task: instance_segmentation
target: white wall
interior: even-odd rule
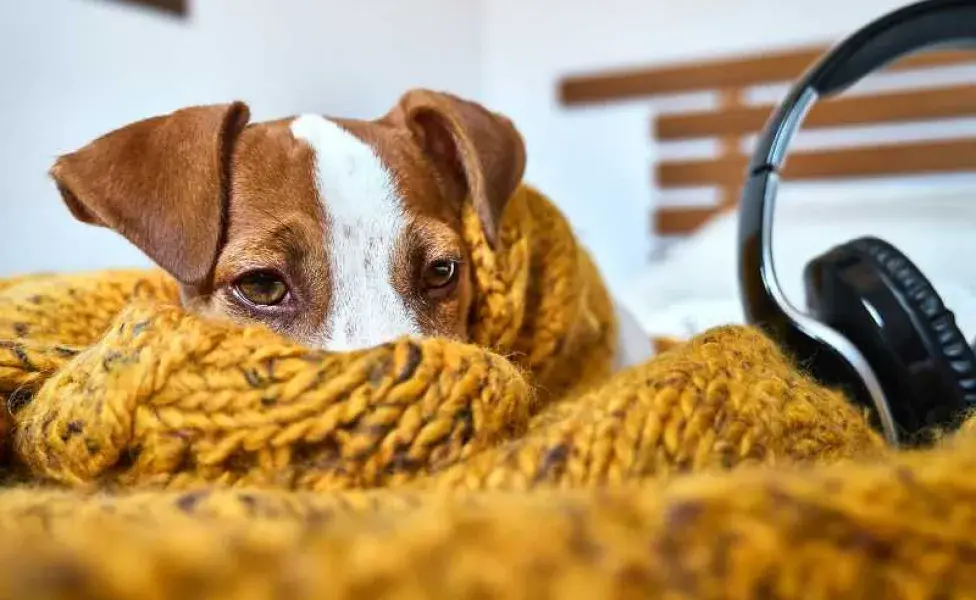
[[[0,248],[0,275],[23,271],[82,269],[149,264],[140,253],[112,232],[79,224],[70,217],[45,174],[55,157],[127,122],[189,105],[240,99],[248,102],[257,121],[307,111],[350,116],[376,116],[386,111],[400,93],[412,86],[429,86],[479,98],[479,19],[475,4],[453,0],[192,0],[193,16],[185,22],[105,0],[0,0]]]
[[[608,0],[485,0],[484,95],[492,106],[512,116],[519,125],[529,145],[528,177],[554,198],[569,215],[615,289],[623,289],[646,262],[652,242],[648,227],[649,207],[662,195],[652,187],[651,164],[662,149],[651,144],[649,123],[655,105],[640,101],[606,107],[567,110],[557,105],[557,80],[565,74],[623,66],[730,55],[800,44],[832,42],[908,0]]]
[[[613,288],[620,289],[645,265],[652,240],[648,233],[649,207],[662,196],[652,186],[650,165],[663,150],[649,140],[649,118],[660,103],[635,102],[604,108],[565,110],[556,101],[556,81],[568,72],[712,56],[837,39],[904,0],[380,0],[192,0],[193,19],[182,22],[103,0],[0,0],[0,225],[0,274],[47,269],[61,270],[148,264],[141,254],[113,233],[73,222],[45,174],[54,158],[121,124],[190,104],[243,99],[250,103],[255,120],[309,111],[364,117],[383,113],[407,87],[426,86],[448,89],[484,102],[514,118],[529,144],[528,178],[560,204],[593,252]]]

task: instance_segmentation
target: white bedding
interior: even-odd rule
[[[848,192],[798,191],[783,194],[777,205],[773,241],[777,275],[788,299],[799,309],[806,310],[802,279],[803,268],[811,258],[844,241],[865,235],[875,235],[895,245],[923,270],[952,311],[968,340],[976,334],[976,187],[933,191],[924,187],[912,186],[904,189],[876,190],[872,193],[856,189]],[[737,213],[718,216],[695,234],[669,248],[665,256],[636,277],[631,287],[622,291],[621,298],[649,335],[686,338],[716,325],[743,322],[737,282]]]

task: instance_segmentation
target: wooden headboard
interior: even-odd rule
[[[570,107],[647,99],[691,93],[713,92],[720,98],[715,109],[658,114],[653,120],[651,134],[659,142],[712,139],[719,142],[719,155],[702,159],[660,160],[653,169],[657,184],[662,190],[710,187],[721,190],[717,203],[702,207],[661,207],[655,210],[652,227],[657,234],[667,236],[684,235],[693,232],[717,212],[732,207],[738,200],[748,158],[741,149],[744,138],[761,130],[775,106],[748,104],[746,95],[752,87],[793,82],[828,49],[825,45],[717,60],[567,76],[559,83],[562,105]],[[794,180],[814,180],[913,175],[976,171],[976,136],[933,141],[908,141],[881,145],[834,148],[791,152],[783,177]],[[872,92],[840,97],[818,103],[804,121],[803,130],[932,121],[976,116],[976,87],[971,80],[946,85],[905,90]],[[976,52],[943,51],[916,54],[889,65],[885,71],[917,71],[976,62]]]

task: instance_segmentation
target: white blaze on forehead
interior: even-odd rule
[[[329,247],[325,249],[331,261],[333,285],[330,310],[322,329],[323,347],[330,350],[351,350],[372,347],[406,335],[416,335],[420,333],[404,302],[391,283],[391,262],[397,240],[407,223],[391,175],[371,148],[336,123],[315,115],[303,115],[292,122],[291,131],[295,137],[308,143],[314,152],[317,191],[330,223]]]

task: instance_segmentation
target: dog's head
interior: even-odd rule
[[[249,107],[240,103],[189,108],[124,126],[57,160],[50,172],[72,214],[83,222],[111,228],[129,240],[181,284],[187,306],[203,314],[227,316],[238,322],[260,322],[301,343],[338,351],[373,346],[406,335],[433,335],[465,339],[473,291],[468,250],[461,234],[461,207],[468,202],[474,207],[489,243],[497,243],[499,220],[507,201],[520,183],[526,162],[522,139],[509,120],[478,105],[447,94],[418,90],[407,93],[387,115],[372,121],[333,119],[311,115],[249,125]]]

